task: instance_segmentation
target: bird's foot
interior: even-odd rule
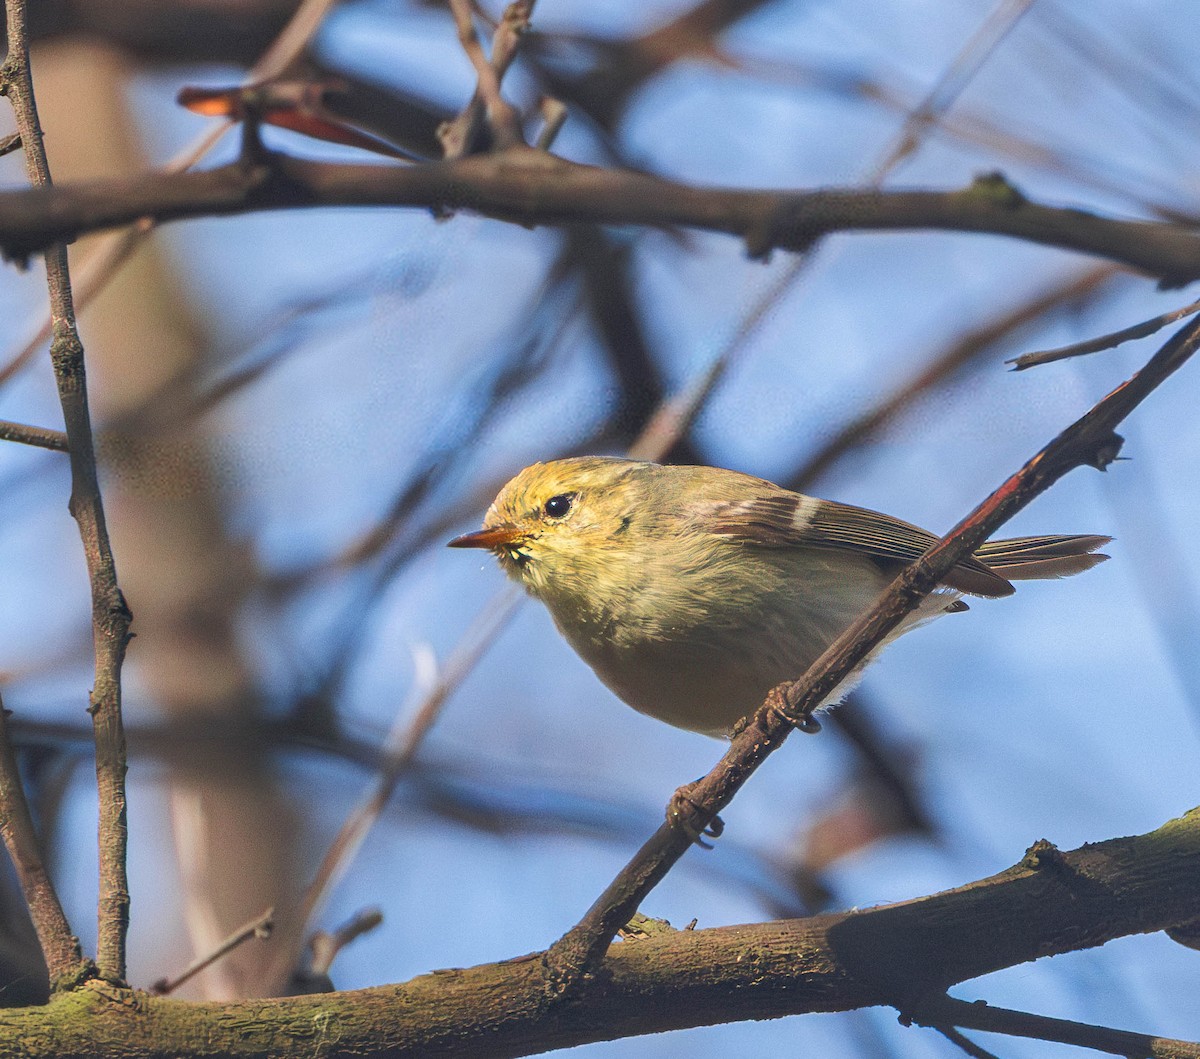
[[[822,729],[822,725],[811,712],[799,713],[793,710],[788,702],[784,689],[789,685],[782,685],[769,692],[769,710],[777,718],[806,734],[818,734]]]
[[[715,814],[707,823],[701,824],[697,819],[703,809],[691,796],[700,780],[682,786],[675,791],[667,807],[666,818],[669,824],[679,827],[689,834],[695,843],[705,849],[713,848],[711,843],[705,841],[705,836],[716,839],[723,833],[724,823],[720,817]]]

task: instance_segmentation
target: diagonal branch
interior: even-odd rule
[[[340,205],[417,207],[440,211],[465,210],[523,225],[586,223],[641,225],[655,228],[688,227],[736,235],[756,257],[776,249],[800,251],[831,232],[929,230],[995,234],[1102,257],[1178,285],[1200,277],[1200,235],[1193,226],[1167,222],[1128,220],[1034,203],[994,174],[956,191],[883,191],[875,189],[833,189],[808,191],[746,190],[688,185],[628,170],[582,165],[519,145],[497,153],[404,167],[321,163],[264,151],[255,165],[242,161],[203,172],[173,173],[8,192],[0,195],[0,249],[16,258],[90,231],[127,224],[145,215],[160,222],[191,217]]]
[[[93,719],[99,804],[99,890],[97,963],[101,976],[120,983],[124,978],[130,900],[127,875],[126,749],[121,708],[121,673],[132,617],[119,587],[100,493],[87,390],[83,347],[77,332],[65,243],[58,242],[46,249],[45,258],[52,322],[51,358],[63,414],[71,467],[72,484],[69,508],[78,525],[90,580],[95,664],[94,684],[88,709]],[[15,111],[30,182],[50,192],[51,178],[33,93],[24,0],[6,0],[8,54],[0,70],[0,81]]]
[[[643,846],[576,925],[550,949],[545,965],[550,993],[562,995],[577,986],[582,975],[602,958],[617,930],[627,922],[640,903],[691,846],[694,836],[704,831],[764,760],[786,739],[794,724],[805,725],[814,713],[962,558],[974,552],[996,529],[1073,468],[1086,465],[1103,469],[1117,456],[1122,440],[1113,429],[1152,391],[1190,358],[1200,344],[1200,322],[1191,321],[1176,333],[1137,374],[1118,387],[1041,450],[920,559],[903,571],[873,606],[840,635],[798,681],[775,688],[746,726],[732,739],[729,749],[710,773],[688,789],[689,819],[668,819]]]
[[[0,834],[9,853],[35,928],[47,966],[53,989],[68,979],[73,979],[86,967],[77,937],[73,935],[53,884],[44,866],[29,807],[21,781],[7,728],[7,712],[0,698]]]

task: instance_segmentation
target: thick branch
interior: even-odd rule
[[[472,1059],[526,1055],[558,1047],[694,1026],[885,1004],[900,1007],[961,981],[1045,956],[1094,946],[1124,935],[1160,930],[1193,917],[1200,897],[1200,809],[1147,835],[1111,840],[1066,853],[1040,842],[1016,866],[989,878],[935,896],[872,909],[782,922],[669,933],[613,946],[595,976],[583,983],[572,1003],[546,1005],[539,955],[470,968],[435,972],[400,985],[334,994],[222,1004],[196,1004],[148,997],[95,982],[42,1008],[0,1010],[0,1034],[14,1059],[199,1057],[219,1054],[240,1059],[301,1055],[319,1057],[463,1056]],[[1172,1054],[1195,1056],[1183,1045]]]
[[[99,893],[97,963],[101,974],[113,981],[123,981],[130,902],[126,868],[127,830],[125,781],[126,751],[122,717],[120,676],[132,618],[119,588],[100,494],[87,390],[83,346],[77,334],[65,243],[54,241],[45,252],[52,326],[51,358],[64,419],[72,479],[69,508],[78,525],[88,570],[91,592],[95,672],[89,707],[93,719],[99,804]],[[54,194],[33,92],[23,0],[6,0],[8,47],[0,78],[14,108],[30,181],[38,186],[33,193]]]
[[[238,163],[205,172],[166,174],[11,192],[0,196],[0,248],[16,258],[89,231],[127,224],[146,215],[158,221],[264,210],[343,205],[422,207],[439,211],[463,209],[527,225],[579,222],[693,227],[742,237],[753,254],[804,249],[821,236],[840,231],[930,229],[1003,235],[1107,258],[1160,278],[1165,284],[1182,284],[1200,276],[1200,235],[1191,227],[1169,223],[1112,219],[1081,211],[1034,204],[998,180],[984,180],[958,192],[866,190],[752,191],[695,187],[629,171],[580,165],[529,148],[515,147],[498,153],[412,166],[330,165],[269,154],[256,165]]]

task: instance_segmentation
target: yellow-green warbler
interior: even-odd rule
[[[773,685],[799,677],[840,632],[874,601],[905,563],[915,560],[937,539],[932,534],[886,515],[789,491],[759,478],[719,468],[670,466],[605,457],[581,457],[531,465],[504,486],[487,512],[482,530],[455,538],[450,546],[491,549],[507,572],[547,606],[559,630],[608,687],[635,709],[679,727],[719,736],[759,706]],[[892,633],[889,640],[940,614],[965,610],[962,594],[999,598],[1015,591],[1009,579],[1055,578],[1080,572],[1108,558],[1094,552],[1111,538],[1093,535],[1058,535],[990,541],[956,567],[937,590]],[[849,688],[850,680],[829,701],[836,702]]]

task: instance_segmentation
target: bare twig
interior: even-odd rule
[[[270,937],[274,928],[274,908],[268,908],[262,914],[239,927],[223,940],[209,953],[195,960],[174,979],[161,978],[151,987],[151,991],[158,995],[169,995],[199,973],[238,947],[251,938],[266,939]]]
[[[851,420],[807,458],[782,484],[791,489],[804,492],[842,458],[865,445],[921,399],[958,376],[962,371],[1029,326],[1042,321],[1051,313],[1089,302],[1108,289],[1121,272],[1112,265],[1100,265],[1082,271],[1061,284],[1042,291],[960,336],[913,377],[905,381],[879,403]]]
[[[21,137],[19,133],[13,133],[0,139],[0,158],[21,148],[22,142]]]
[[[1085,341],[1052,349],[1027,353],[1005,362],[1013,365],[1013,371],[1020,371],[1035,366],[1113,348],[1125,342],[1153,334],[1172,323],[1200,312],[1200,300],[1181,308],[1158,316],[1138,324]]]
[[[66,452],[68,448],[67,437],[63,431],[4,420],[0,420],[0,439],[42,448]]]
[[[297,915],[301,924],[307,924],[315,914],[324,898],[352,861],[366,836],[391,798],[400,779],[411,763],[423,740],[439,716],[446,700],[471,671],[502,630],[521,599],[518,586],[509,586],[490,601],[473,621],[433,686],[422,697],[415,715],[409,722],[407,710],[401,710],[388,738],[385,761],[376,778],[373,787],[346,819],[328,848],[316,873],[301,899]]]
[[[549,151],[567,119],[569,112],[567,106],[560,101],[551,97],[543,97],[539,105],[544,124],[538,135],[535,144],[536,149]]]
[[[930,1025],[933,1029],[959,1048],[962,1052],[973,1059],[1000,1059],[995,1054],[983,1048],[966,1037],[952,1026],[940,1024]]]
[[[886,152],[869,181],[876,186],[902,161],[917,149],[921,140],[958,98],[995,49],[1032,5],[1035,0],[1000,0],[920,103],[908,115],[892,148]]]
[[[310,940],[309,945],[312,955],[310,974],[328,975],[333,962],[341,951],[360,937],[376,929],[383,921],[383,914],[379,909],[371,907],[360,911],[350,920],[332,932],[318,931]]]
[[[283,29],[250,69],[244,83],[251,84],[274,79],[284,74],[293,63],[300,58],[319,29],[329,11],[340,0],[303,0]]]
[[[130,901],[126,866],[127,834],[125,781],[126,751],[121,708],[121,673],[132,617],[119,588],[98,481],[82,344],[77,333],[65,244],[56,243],[45,250],[53,335],[50,350],[69,445],[72,479],[70,510],[77,522],[85,553],[91,589],[95,672],[89,707],[93,719],[99,804],[99,891],[97,964],[101,976],[115,982],[124,981]],[[0,72],[21,132],[28,175],[32,184],[48,189],[51,178],[37,113],[30,70],[24,0],[6,0],[8,53]]]
[[[521,36],[528,28],[535,0],[517,0],[509,4],[495,30],[490,61],[484,53],[474,29],[472,6],[469,0],[450,0],[450,8],[454,18],[460,43],[476,71],[477,87],[466,107],[456,118],[444,124],[438,131],[445,159],[456,159],[473,152],[480,126],[486,123],[495,145],[502,149],[521,143],[520,123],[516,110],[502,97],[501,82],[517,53]]]
[[[1008,1035],[1062,1043],[1122,1056],[1144,1056],[1150,1059],[1200,1059],[1200,1043],[1176,1040],[991,1006],[981,1001],[969,1002],[944,995],[918,1005],[915,1011],[905,1011],[903,1017],[915,1023],[945,1031],[944,1027],[955,1026]]]
[[[73,292],[75,308],[79,312],[98,295],[156,225],[152,218],[142,217],[135,220],[129,229],[109,235],[105,241],[91,250],[85,261],[76,270]],[[248,72],[245,83],[249,84],[276,77],[301,55],[329,9],[338,0],[304,0],[274,42]],[[166,163],[164,173],[185,172],[203,158],[235,123],[226,119],[207,130]],[[21,351],[0,370],[0,387],[31,361],[51,335],[52,321],[48,318],[26,342]]]
[[[74,981],[86,967],[77,937],[73,935],[54,886],[44,866],[29,806],[21,780],[7,728],[7,712],[0,697],[0,832],[11,859],[36,931],[49,974],[52,989],[57,989],[69,981]]]
[[[1055,438],[920,559],[902,572],[874,605],[841,634],[799,680],[774,688],[752,719],[732,740],[728,751],[710,773],[687,790],[688,819],[667,820],[645,844],[576,925],[550,949],[546,964],[548,991],[563,995],[577,985],[582,974],[602,957],[617,930],[727,804],[755,770],[786,738],[794,725],[806,725],[813,713],[964,556],[973,553],[996,529],[1073,468],[1084,465],[1103,468],[1115,458],[1122,442],[1113,429],[1157,386],[1187,361],[1200,343],[1200,323],[1191,322],[1175,334],[1143,368]]]

